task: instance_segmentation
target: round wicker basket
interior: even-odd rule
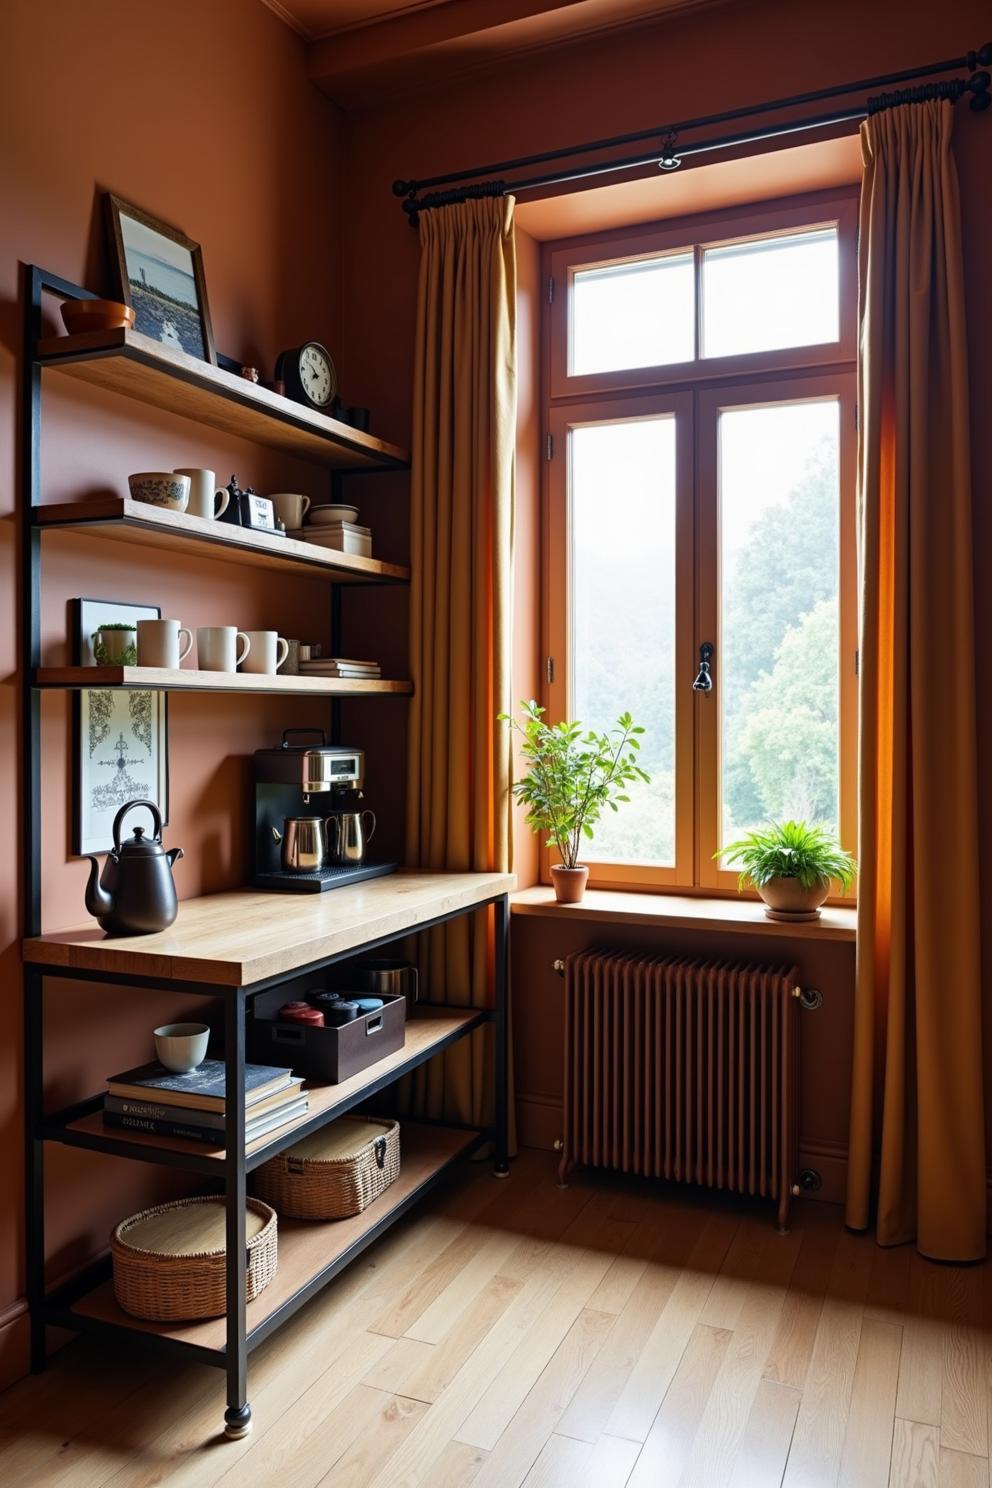
[[[177,1321],[223,1316],[226,1304],[226,1260],[225,1207],[222,1199],[210,1196],[185,1199],[147,1209],[120,1222],[111,1235],[114,1292],[121,1309],[134,1316],[157,1321]],[[277,1216],[270,1206],[251,1197],[246,1201],[247,1301],[253,1301],[270,1282],[277,1270]]]
[[[352,1117],[342,1117],[259,1167],[255,1175],[254,1191],[285,1216],[306,1219],[342,1219],[362,1212],[393,1182],[400,1172],[400,1129],[397,1121]]]

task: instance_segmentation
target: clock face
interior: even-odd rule
[[[334,395],[335,387],[334,369],[329,358],[322,348],[313,343],[309,343],[301,348],[299,355],[299,372],[302,389],[307,398],[316,406],[323,407],[330,403]]]

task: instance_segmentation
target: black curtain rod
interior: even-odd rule
[[[639,131],[426,178],[394,181],[393,190],[413,226],[420,211],[478,197],[497,197],[597,175],[629,170],[653,163],[664,169],[676,169],[684,157],[863,118],[885,107],[932,98],[957,99],[970,92],[972,111],[983,111],[990,103],[990,73],[972,70],[992,63],[992,43],[958,57],[906,70]],[[679,143],[679,133],[827,99],[841,97],[960,68],[972,69],[971,76],[884,92],[861,104],[836,111],[692,143]],[[652,152],[583,164],[513,180],[479,180],[505,170],[519,169],[646,140],[662,141]],[[458,182],[467,183],[447,190],[432,189]]]

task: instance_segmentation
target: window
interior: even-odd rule
[[[628,707],[646,729],[641,756],[652,782],[631,789],[631,804],[599,825],[589,853],[594,884],[731,889],[737,877],[712,859],[717,849],[768,818],[803,817],[827,823],[854,849],[855,652],[853,200],[850,196],[751,209],[747,218],[697,219],[595,244],[557,245],[551,250],[546,620],[549,714],[607,728]],[[711,693],[693,691],[703,643],[713,645]]]

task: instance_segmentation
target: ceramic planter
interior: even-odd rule
[[[777,877],[758,887],[758,891],[766,906],[765,911],[767,917],[774,920],[799,922],[817,920],[820,915],[820,908],[829,893],[829,882],[824,881],[810,888],[803,887],[797,879]]]
[[[581,865],[570,868],[563,865],[552,865],[551,871],[557,902],[567,904],[580,903],[584,894],[588,878],[589,870],[587,866]]]

